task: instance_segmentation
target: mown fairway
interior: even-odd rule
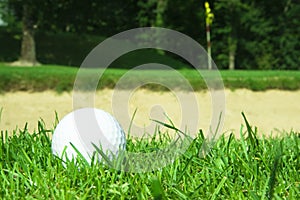
[[[20,90],[25,91],[34,91],[55,90],[59,92],[72,90],[78,69],[79,68],[70,67],[47,65],[40,67],[22,68],[24,67],[9,67],[0,63],[0,92],[12,91],[16,91]],[[225,88],[235,89],[244,88],[257,91],[261,91],[270,89],[296,90],[300,89],[300,71],[248,71],[244,70],[229,71],[225,70],[220,72],[224,83]],[[174,71],[172,72],[165,70],[137,70],[132,72],[133,76],[130,78],[137,77],[132,79],[132,83],[149,78],[162,79],[166,82],[179,87],[179,89],[185,89],[185,85],[178,84],[174,78]],[[114,88],[118,80],[129,70],[121,69],[110,69],[105,71],[98,85],[98,89],[109,88]],[[187,79],[195,91],[207,89],[206,84],[198,71],[188,69],[176,70]],[[148,84],[142,87],[156,91],[165,90],[167,89],[158,84]],[[202,74],[209,76],[210,72],[208,71],[201,71]],[[96,71],[90,70],[86,73],[93,73]]]

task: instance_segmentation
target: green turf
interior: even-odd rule
[[[10,67],[4,64],[0,64],[0,92],[13,91],[17,91],[21,90],[26,91],[32,91],[55,90],[60,92],[65,91],[72,91],[78,68],[61,66],[47,65],[39,67]],[[296,90],[300,89],[300,71],[240,71],[220,71],[226,88],[233,89],[245,88],[256,91],[261,91],[269,89]],[[181,69],[176,71],[171,72],[167,70],[137,70],[133,72],[131,76],[123,87],[130,87],[145,80],[161,81],[164,83],[169,83],[173,87],[184,90],[186,89],[185,84],[174,78],[174,73],[179,72],[186,79],[196,91],[208,89],[202,78],[196,70]],[[128,70],[122,69],[115,69],[109,68],[101,78],[97,89],[110,88],[114,88],[120,78],[125,74],[127,74]],[[167,89],[158,84],[148,84],[143,87],[153,90],[161,91]],[[212,72],[205,70],[207,71],[201,71],[202,74],[209,77]],[[86,73],[94,74],[95,71],[90,70]]]
[[[16,131],[9,137],[7,132],[2,132],[0,138],[0,193],[1,199],[300,199],[300,151],[299,146],[300,140],[299,133],[290,132],[279,138],[256,138],[257,132],[252,130],[246,120],[246,124],[241,131],[241,139],[236,139],[232,134],[229,138],[222,137],[218,140],[208,155],[204,158],[199,157],[199,150],[203,142],[203,133],[199,131],[198,137],[194,139],[187,151],[170,165],[160,170],[144,173],[129,173],[114,170],[102,164],[87,166],[79,161],[76,166],[73,162],[68,162],[65,168],[60,160],[51,154],[51,142],[50,137],[53,130],[47,130],[41,121],[37,132],[30,133],[25,129],[21,131]],[[149,152],[160,148],[171,141],[169,137],[160,137],[155,140],[147,141],[140,139],[127,138],[127,150],[137,152]],[[158,130],[157,134],[164,135]]]

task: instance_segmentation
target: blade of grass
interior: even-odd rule
[[[225,183],[227,179],[227,178],[225,175],[220,182],[217,187],[214,191],[210,198],[208,198],[212,200],[216,199],[218,194]]]
[[[280,161],[282,154],[282,139],[279,146],[278,144],[279,147],[277,147],[277,153],[274,159],[274,161],[270,176],[269,182],[268,186],[269,184],[269,190],[267,196],[267,197],[269,200],[273,199],[274,194],[274,190],[276,182],[276,175],[279,163],[280,163]]]
[[[255,133],[252,129],[243,111],[242,114],[242,115],[246,125],[248,134],[248,139],[249,137],[251,144],[253,145],[253,149],[254,148],[258,146],[258,140],[256,136],[257,132],[257,129],[255,129]]]
[[[99,153],[106,163],[111,167],[113,167],[113,164],[109,158],[98,146],[93,143],[92,144],[96,150],[97,152],[98,153]]]
[[[166,127],[167,128],[168,128],[180,133],[186,137],[191,138],[191,136],[190,136],[179,129],[172,125],[167,124],[163,122],[153,119],[149,119],[151,120]]]
[[[39,134],[43,134],[45,137],[43,138],[46,138],[48,144],[51,144],[50,138],[48,137],[47,133],[52,132],[51,130],[46,130],[45,128],[45,124],[44,120],[40,120],[42,121],[38,121],[38,132]]]
[[[75,151],[79,157],[84,163],[86,166],[89,166],[90,164],[78,149],[71,143],[70,144]]]
[[[165,117],[166,117],[173,127],[175,127],[174,123],[173,122],[169,116],[168,117],[167,113],[164,113]]]
[[[165,192],[160,182],[157,177],[153,177],[155,178],[152,178],[151,185],[151,193],[154,199],[155,200],[162,200],[166,199]]]
[[[210,126],[210,129],[211,133],[213,133],[213,136],[211,142],[213,142],[214,143],[216,136],[218,133],[220,126],[222,116],[222,112],[220,112],[217,126],[215,131],[212,131]]]
[[[22,151],[23,155],[26,159],[31,166],[32,164],[32,162],[28,155],[25,151],[24,149],[20,150]]]
[[[233,133],[231,133],[228,139],[227,146],[227,155],[229,155],[230,145],[233,140],[234,140],[234,136]]]
[[[57,125],[58,125],[59,121],[58,113],[55,109],[55,118],[53,126],[53,128],[54,130]]]
[[[214,145],[216,142],[216,137],[218,133],[220,126],[222,114],[222,112],[220,112],[218,123],[215,131],[213,131],[211,125],[209,130],[212,135],[213,136],[208,138],[206,137],[203,141],[203,143],[201,148],[202,150],[198,155],[199,157],[203,157],[203,159],[206,155]]]
[[[243,132],[243,125],[241,125],[240,132],[240,139],[244,155],[247,161],[249,161],[248,153],[248,149],[245,138]]]
[[[180,174],[179,172],[179,176],[177,180],[177,183],[179,183],[182,179],[184,175],[187,170],[188,165],[190,164],[193,158],[193,156],[191,156],[188,160],[186,164],[185,165],[185,166],[181,172]]]
[[[129,135],[126,137],[130,138],[131,130],[134,118],[135,118],[137,111],[137,107],[134,112],[130,121],[130,122],[127,133]]]
[[[182,191],[179,189],[175,188],[171,189],[173,190],[177,197],[180,197],[180,199],[190,199],[187,194],[186,194]]]

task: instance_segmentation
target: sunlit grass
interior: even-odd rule
[[[0,92],[15,91],[35,91],[54,90],[60,92],[73,90],[74,83],[79,68],[62,66],[46,65],[39,67],[12,67],[0,63]],[[220,72],[225,88],[234,89],[244,88],[256,91],[263,91],[269,89],[296,90],[300,89],[300,71],[255,71],[237,70],[233,71],[223,70]],[[126,82],[121,84],[123,88],[128,88],[142,83],[146,80],[150,80],[159,84],[149,84],[143,85],[144,88],[155,91],[160,91],[168,89],[165,86],[173,87],[182,90],[187,90],[188,86],[180,81],[184,80],[187,81],[194,90],[198,91],[203,90],[207,90],[207,86],[202,76],[202,75],[210,79],[210,73],[215,77],[216,73],[206,70],[201,71],[201,75],[197,70],[187,69],[177,69],[176,71],[160,70],[139,70],[131,71],[130,76],[126,77]],[[114,69],[110,68],[100,77],[92,76],[98,84],[96,89],[102,89],[106,88],[113,89],[124,74],[127,74],[128,70],[124,69]],[[91,70],[87,74],[86,85],[90,85],[90,75],[96,75],[95,71]],[[182,74],[182,79],[179,78],[178,74]]]
[[[198,135],[192,142],[187,151],[170,165],[160,170],[143,173],[131,173],[114,170],[103,164],[89,166],[78,160],[77,164],[73,162],[66,162],[66,168],[59,158],[53,156],[51,152],[51,142],[50,137],[53,131],[46,128],[40,121],[37,132],[29,133],[26,129],[15,131],[11,136],[6,132],[1,131],[0,142],[0,194],[2,199],[129,199],[273,199],[299,199],[300,189],[300,150],[299,146],[300,140],[299,133],[292,132],[286,133],[281,137],[271,138],[258,138],[256,129],[252,129],[245,117],[245,124],[241,129],[240,134],[241,138],[237,140],[233,133],[228,137],[221,137],[207,155],[203,159],[198,154],[204,140],[203,134],[200,130]],[[129,137],[127,141],[127,150],[137,152],[152,151],[160,148],[171,141],[171,137],[161,137],[148,141],[136,139]]]

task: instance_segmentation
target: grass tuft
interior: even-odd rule
[[[84,162],[68,161],[64,164],[61,159],[52,155],[50,138],[53,131],[46,128],[43,122],[39,122],[39,129],[31,134],[26,128],[22,130],[16,130],[9,136],[8,132],[1,131],[0,138],[0,194],[2,199],[142,199],[273,199],[299,199],[300,187],[299,133],[294,132],[286,133],[281,137],[267,138],[256,138],[257,130],[249,129],[250,124],[244,117],[248,135],[246,138],[241,127],[241,138],[237,139],[233,133],[229,137],[221,136],[205,157],[199,157],[199,150],[205,140],[203,132],[199,131],[197,137],[193,140],[185,153],[174,159],[173,163],[159,170],[142,173],[131,173],[113,169],[106,164],[85,165]],[[150,152],[162,149],[168,144],[172,143],[172,137],[167,137],[158,126],[156,137],[148,139],[127,137],[127,151],[136,152]]]

